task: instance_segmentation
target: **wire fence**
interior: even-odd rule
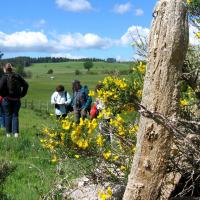
[[[31,109],[31,110],[46,114],[49,114],[54,112],[54,107],[49,103],[51,102],[43,102],[39,100],[31,100],[23,99],[21,102],[21,107],[24,108]]]

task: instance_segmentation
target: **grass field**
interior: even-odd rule
[[[2,131],[0,137],[0,160],[9,161],[12,165],[16,167],[15,171],[9,176],[6,182],[4,191],[7,197],[3,199],[0,197],[1,200],[38,200],[42,194],[43,195],[49,191],[53,185],[54,179],[58,176],[55,172],[55,165],[50,162],[51,158],[48,152],[44,149],[43,149],[39,143],[39,139],[38,134],[40,128],[50,123],[51,120],[43,118],[32,111],[27,109],[21,109],[20,114],[20,138],[6,138]],[[84,159],[84,163],[80,158],[79,160],[70,158],[66,160],[65,165],[65,173],[68,174],[68,180],[69,182],[73,179],[79,176],[87,171],[92,161],[89,159]]]

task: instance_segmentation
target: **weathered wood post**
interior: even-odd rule
[[[158,112],[167,117],[174,117],[177,113],[179,98],[179,79],[181,75],[183,62],[186,54],[188,43],[188,26],[186,2],[185,0],[159,0],[157,3],[153,16],[154,16],[150,33],[149,39],[148,54],[147,69],[144,84],[142,104],[150,110],[154,112]],[[137,137],[137,143],[136,152],[133,161],[132,168],[124,196],[123,200],[147,200],[168,199],[168,195],[164,194],[163,187],[165,186],[167,174],[167,165],[172,142],[172,135],[167,130],[150,119],[143,117],[140,118],[139,129]]]

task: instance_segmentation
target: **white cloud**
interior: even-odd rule
[[[2,32],[0,32],[0,44],[2,51],[39,51],[45,48],[48,44],[48,39],[46,35],[40,32],[33,32],[27,31],[23,31],[21,32],[17,32],[10,34],[6,34]]]
[[[144,38],[148,37],[149,33],[149,29],[147,28],[146,28],[139,26],[132,26],[130,27],[129,27],[126,33],[121,37],[120,41],[122,45],[126,45],[129,44],[129,45],[136,40],[137,41],[139,41],[139,36],[144,37]]]
[[[103,38],[97,35],[92,33],[88,33],[84,34],[78,33],[73,34],[69,33],[70,34],[60,35],[58,38],[58,46],[59,44],[60,48],[69,49],[80,49],[84,48],[86,49],[90,48],[103,49],[111,47],[113,45],[113,41],[111,39],[107,38]]]
[[[91,10],[92,8],[92,7],[89,1],[87,0],[56,0],[56,5],[57,3],[58,7],[63,9],[67,11],[70,11],[75,12],[80,11]]]
[[[132,3],[128,2],[124,4],[116,4],[113,9],[115,13],[122,14],[126,13],[131,10],[132,5],[130,4]]]
[[[107,38],[100,37],[99,35],[91,33],[81,34],[82,33],[77,33],[71,34],[71,33],[60,35],[55,35],[54,38],[48,38],[44,33],[40,32],[35,32],[23,31],[21,32],[16,32],[11,34],[7,34],[2,32],[0,32],[0,42],[1,50],[4,52],[20,52],[18,51],[25,52],[31,51],[40,52],[49,52],[56,53],[70,50],[83,49],[105,49],[110,47],[114,45],[115,41],[111,39]]]
[[[143,10],[139,8],[140,9],[136,9],[135,11],[135,15],[137,16],[141,16],[145,13],[144,12]]]
[[[118,39],[114,39],[106,37],[102,37],[96,34],[92,33],[88,33],[84,34],[80,33],[55,34],[52,36],[44,34],[46,33],[40,32],[25,31],[10,33],[12,34],[7,34],[0,31],[0,44],[2,52],[34,52],[53,53],[59,55],[58,53],[62,53],[67,52],[74,50],[85,49],[108,49],[114,46],[129,46],[134,40],[138,40],[138,34],[145,37],[148,35],[150,29],[139,26],[132,26]]]

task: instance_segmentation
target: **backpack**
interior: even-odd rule
[[[89,111],[90,111],[91,107],[92,99],[89,95],[89,90],[87,85],[85,85],[81,88],[82,96],[82,105],[86,104],[86,110]]]
[[[10,73],[12,74],[7,74],[7,83],[8,95],[12,97],[13,96],[21,96],[21,84],[19,75],[14,73]]]

